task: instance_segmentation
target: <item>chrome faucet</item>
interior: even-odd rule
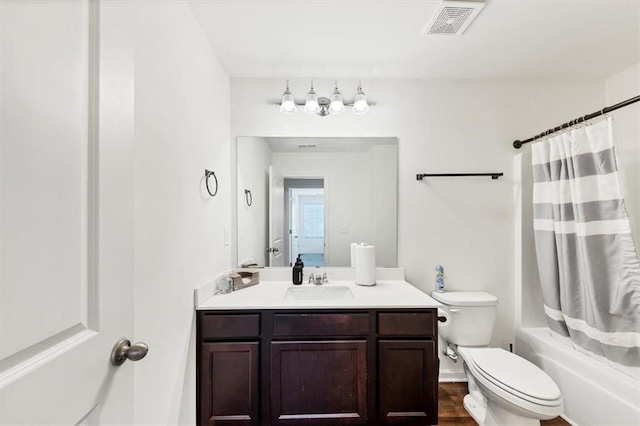
[[[318,273],[315,278],[315,285],[321,285],[323,284],[323,280],[322,276]]]

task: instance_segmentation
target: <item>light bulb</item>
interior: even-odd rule
[[[313,88],[313,81],[311,84],[311,88],[307,95],[304,110],[305,113],[314,114],[318,113],[320,109],[316,93]]]
[[[289,89],[288,82],[287,80],[287,87],[283,95],[280,108],[280,111],[285,114],[291,114],[295,112],[297,108],[295,104],[294,98]]]
[[[363,114],[369,111],[369,107],[364,96],[365,95],[356,95],[354,102],[353,109],[353,113],[356,114]]]
[[[367,113],[369,110],[369,106],[366,99],[364,92],[363,93],[360,83],[358,86],[357,93],[355,97],[352,112],[357,115],[361,115]]]
[[[339,114],[343,113],[345,109],[342,97],[337,87],[337,82],[333,93],[330,99],[330,103],[329,112],[332,114]]]

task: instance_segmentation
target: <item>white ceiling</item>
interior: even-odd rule
[[[190,6],[231,77],[276,78],[476,78],[610,76],[640,60],[640,0],[487,0],[485,8],[462,36],[420,36],[440,1],[429,0],[187,0]]]

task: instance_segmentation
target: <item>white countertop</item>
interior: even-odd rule
[[[295,286],[289,281],[264,281],[257,285],[230,293],[211,296],[196,306],[196,310],[225,310],[248,309],[321,309],[376,308],[436,308],[442,306],[441,304],[429,296],[403,280],[379,280],[375,286],[368,287],[356,285],[353,281],[333,281],[321,286],[347,286],[353,295],[353,298],[339,300],[293,300],[285,299],[285,295],[289,287],[301,288],[306,287],[316,287],[312,284],[304,284]]]

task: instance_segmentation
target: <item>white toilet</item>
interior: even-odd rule
[[[553,380],[542,370],[525,359],[503,349],[487,347],[491,338],[496,315],[497,297],[484,292],[433,292],[432,297],[443,304],[442,309],[449,315],[449,320],[439,325],[439,335],[450,344],[458,345],[456,351],[464,361],[464,368],[468,381],[469,393],[464,398],[464,407],[479,425],[540,425],[540,421],[557,417],[563,410],[563,399],[559,389]]]

